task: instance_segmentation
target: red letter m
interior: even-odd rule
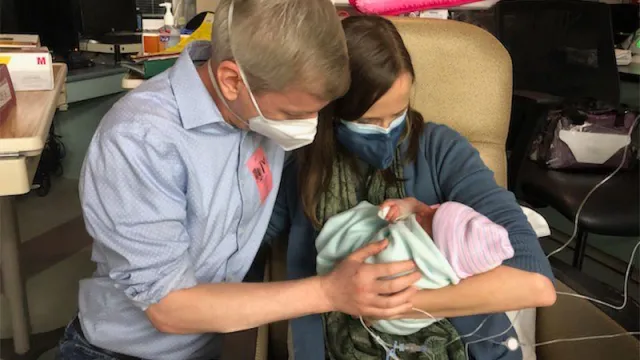
[[[44,57],[38,57],[37,60],[37,64],[40,65],[46,65],[46,58]]]

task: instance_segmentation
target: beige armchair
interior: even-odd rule
[[[423,114],[426,120],[447,124],[469,139],[478,150],[485,163],[494,171],[496,180],[501,186],[506,186],[506,160],[505,147],[511,110],[512,82],[511,60],[507,52],[493,36],[477,27],[467,24],[449,20],[434,20],[403,18],[393,18],[412,56],[417,78],[412,105]],[[537,342],[561,338],[620,333],[626,331],[589,302],[571,297],[559,296],[556,304],[551,308],[538,309],[537,324]],[[562,343],[539,347],[536,352],[539,360],[637,360],[640,349],[637,340],[629,335],[609,340]],[[268,352],[274,360],[287,359],[287,325],[285,321],[264,328],[225,336],[225,359],[265,359]],[[275,247],[270,252],[270,266],[267,271],[272,280],[284,279],[285,256],[283,247]],[[572,292],[565,284],[557,282],[558,291]]]

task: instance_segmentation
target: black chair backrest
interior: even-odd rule
[[[610,9],[608,4],[575,0],[508,0],[498,3],[496,10],[497,36],[509,52],[513,60],[514,82],[514,90],[526,90],[550,94],[570,99],[591,98],[617,106],[620,98],[619,77],[615,58]]]

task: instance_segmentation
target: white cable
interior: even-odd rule
[[[622,310],[626,305],[628,301],[628,285],[630,278],[631,271],[634,259],[637,251],[640,246],[640,242],[638,242],[634,248],[631,255],[625,276],[624,285],[624,299],[622,304],[618,306],[610,304],[600,300],[588,297],[583,295],[563,292],[557,292],[557,294],[575,297],[595,302],[605,306],[607,306],[616,310]],[[636,332],[628,332],[619,334],[583,337],[568,339],[558,339],[536,344],[533,346],[542,346],[559,342],[565,342],[617,337],[625,335],[636,335],[640,334]],[[506,330],[498,334],[470,342],[465,345],[465,353],[468,360],[469,358],[469,346],[473,344],[485,341],[489,341],[493,343],[505,345],[506,347],[506,342],[501,343],[491,340],[505,334],[514,327],[519,315],[522,311],[518,311],[511,324]],[[522,344],[517,339],[513,339],[518,341],[519,346],[527,346],[526,344]],[[485,323],[483,322],[481,326]]]
[[[487,315],[485,318],[474,331],[470,333],[465,335],[461,335],[447,343],[442,347],[446,348],[453,343],[461,339],[473,336],[481,329],[488,320],[490,315]],[[419,312],[428,316],[435,321],[437,321],[437,319],[429,313],[427,311],[420,309],[416,308],[412,308],[413,311]],[[517,318],[517,314],[515,318],[514,319],[514,323]]]
[[[518,310],[510,326],[508,327],[502,332],[498,334],[479,339],[474,341],[468,342],[465,345],[465,354],[467,359],[469,359],[469,346],[473,344],[482,342],[486,341],[490,341],[495,343],[497,343],[491,339],[502,336],[508,332],[514,327],[517,320],[522,310]],[[481,325],[485,324],[483,322]],[[487,318],[488,320],[488,315]]]
[[[625,276],[624,283],[623,298],[624,296],[623,303],[620,305],[616,306],[597,299],[591,298],[590,297],[578,294],[562,292],[557,292],[557,294],[562,295],[570,296],[587,300],[609,307],[616,310],[622,310],[626,306],[628,299],[628,286],[632,267],[636,253],[640,245],[639,241],[635,246],[632,252],[631,257],[629,261]]]
[[[362,325],[365,329],[380,346],[388,353],[392,351],[388,348],[393,346],[385,342],[366,325],[362,317],[360,315],[360,321]],[[451,344],[461,339],[473,336],[482,328],[489,318],[488,314],[485,318],[474,331],[468,334],[459,336],[449,342],[442,347],[446,348]],[[412,308],[412,310],[426,315],[435,321],[438,321],[435,317],[426,311],[421,309],[416,308]],[[520,312],[514,317],[514,324]],[[511,327],[505,331],[505,333],[510,330]]]
[[[569,240],[563,245],[559,248],[547,255],[547,259],[560,252],[569,246],[569,245],[575,238],[577,234],[578,229],[579,217],[585,204],[592,194],[601,186],[608,181],[621,170],[622,167],[624,166],[630,145],[625,147],[623,154],[622,159],[620,163],[616,169],[604,179],[597,184],[590,190],[581,203],[576,213],[574,220],[574,226],[573,233]],[[636,117],[627,134],[631,141],[631,136],[637,122],[640,117],[640,115]]]
[[[390,354],[391,350],[389,347],[393,346],[385,342],[366,325],[362,316],[359,317],[361,323],[364,328],[380,346],[384,349],[387,354]],[[392,355],[394,359],[397,359],[396,355],[391,354],[391,357]]]
[[[423,314],[429,316],[432,320],[437,321],[439,320],[426,311],[421,309],[416,308],[412,308],[412,310]]]
[[[606,339],[619,337],[623,336],[634,335],[640,335],[640,332],[625,332],[627,333],[622,333],[606,335],[592,336],[581,337],[564,339],[557,339],[539,343],[534,344],[534,347],[544,346],[557,343],[566,342],[582,341],[589,340]],[[520,344],[523,346],[528,346],[525,344]]]
[[[362,325],[369,334],[387,351],[389,351],[388,347],[393,345],[391,345],[385,342],[366,325],[362,316],[359,317],[359,318]]]
[[[387,343],[383,340],[376,334],[366,325],[362,316],[359,317],[359,318],[362,325],[365,329],[370,335],[386,352],[388,354],[392,351],[388,348],[394,346]],[[419,312],[426,315],[435,321],[438,321],[435,317],[426,311],[416,308],[412,308],[413,311]],[[396,360],[398,358],[393,354],[390,355]]]
[[[590,190],[581,203],[576,213],[574,221],[574,227],[573,234],[567,242],[559,248],[547,255],[547,259],[568,247],[577,234],[579,217],[585,204],[592,194],[601,186],[608,181],[619,172],[625,163],[628,151],[630,146],[626,146],[623,152],[622,160],[616,169],[604,179],[597,184]],[[628,282],[636,250],[638,249],[639,242],[634,249],[631,256],[625,277],[624,292],[624,298],[622,306],[611,305],[600,300],[587,297],[583,295],[561,292],[557,292],[557,294],[576,297],[592,301],[619,310],[625,307],[628,299]],[[465,351],[467,359],[469,359],[469,346],[473,344],[485,341],[489,341],[497,343],[491,339],[502,336],[513,328],[521,311],[518,311],[511,324],[506,330],[498,334],[470,342],[465,344]],[[640,115],[635,118],[629,130],[627,135],[631,140],[632,133],[640,117]],[[595,337],[589,337],[582,340],[591,339]],[[558,339],[569,341],[572,339]],[[614,336],[623,336],[618,334]],[[624,333],[628,335],[630,333]],[[478,328],[474,333],[477,332]],[[483,322],[481,326],[485,323]]]
[[[485,318],[474,331],[470,333],[465,335],[461,335],[444,345],[444,347],[446,347],[459,340],[473,336],[481,329],[488,320],[491,315],[486,315]],[[517,314],[515,318],[514,319],[514,323],[517,316]]]

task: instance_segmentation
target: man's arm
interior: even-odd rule
[[[102,271],[129,299],[137,308],[146,309],[150,304],[155,303],[172,291],[195,286],[197,282],[191,258],[188,252],[191,242],[185,226],[187,201],[183,190],[186,185],[186,173],[182,162],[172,143],[145,118],[122,122],[112,116],[122,116],[121,112],[107,114],[90,145],[80,178],[80,191],[83,213],[88,232],[94,238],[94,247],[99,255]]]
[[[332,311],[332,306],[326,297],[319,276],[296,281],[265,283],[235,283],[201,284],[195,287],[172,292],[158,303],[150,306],[146,311],[147,316],[159,331],[178,334],[212,332],[225,333],[249,329],[273,322],[318,313]]]
[[[359,315],[388,318],[405,313],[412,308],[410,300],[417,290],[411,286],[421,277],[418,272],[410,272],[416,268],[411,261],[375,265],[363,264],[366,259],[382,251],[388,245],[387,241],[369,244],[353,253],[336,267],[333,272],[327,275],[292,281],[267,283],[203,284],[187,289],[172,292],[158,303],[150,306],[146,311],[147,316],[157,329],[164,332],[181,334],[190,333],[219,332],[223,333],[243,330],[282,320],[286,320],[316,313],[339,311],[354,315]],[[389,280],[381,280],[401,273],[406,274]]]
[[[136,306],[145,311],[153,325],[161,331],[179,333],[202,332],[228,332],[247,328],[274,321],[316,312],[328,311],[330,307],[319,277],[302,281],[268,284],[198,284],[188,250],[192,241],[185,227],[187,200],[184,192],[186,171],[177,151],[163,133],[143,119],[133,122],[119,122],[112,126],[108,117],[90,147],[81,182],[82,203],[88,229],[105,257],[104,261],[108,269],[108,275]]]

